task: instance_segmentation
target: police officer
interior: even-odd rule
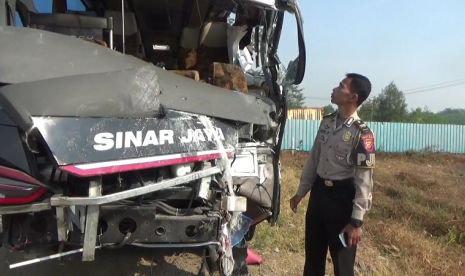
[[[375,151],[374,136],[371,130],[358,117],[356,110],[368,97],[371,91],[371,82],[364,76],[352,73],[347,75],[333,91],[330,101],[338,107],[338,111],[324,117],[321,123],[308,160],[303,170],[299,186],[295,195],[290,201],[290,208],[297,213],[297,206],[307,193],[311,190],[306,216],[305,246],[306,256],[304,271],[305,276],[314,275],[325,276],[325,266],[328,247],[334,267],[334,275],[354,275],[354,267],[357,244],[361,239],[364,214],[371,209],[373,180],[372,175],[375,164]],[[344,246],[339,236],[341,234],[345,235],[347,244]]]

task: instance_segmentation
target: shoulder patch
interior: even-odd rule
[[[356,125],[361,129],[358,136],[358,140],[355,146],[355,162],[357,167],[366,168],[375,168],[375,138],[373,133],[362,121],[356,121],[361,123]]]
[[[361,138],[360,136],[361,141],[359,141],[359,144],[362,144],[364,149],[368,152],[374,152],[374,137],[372,133],[367,133],[365,134],[361,134]]]
[[[371,131],[367,125],[361,120],[356,120],[353,124],[357,126],[362,132],[363,133],[371,133]]]

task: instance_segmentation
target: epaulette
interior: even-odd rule
[[[324,115],[323,118],[327,118],[335,116],[337,113],[337,111],[334,112],[327,115]]]
[[[363,132],[361,133],[367,133],[371,132],[370,128],[361,120],[357,120],[353,123]]]

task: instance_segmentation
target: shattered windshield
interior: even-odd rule
[[[219,64],[231,64],[238,67],[245,75],[247,88],[233,84],[224,84],[224,79],[217,82],[223,86],[231,87],[237,91],[254,91],[277,81],[280,86],[287,86],[295,81],[295,74],[303,71],[299,62],[300,50],[298,30],[295,24],[295,1],[255,0],[214,0],[138,1],[104,0],[30,0],[18,0],[15,12],[17,19],[15,25],[42,30],[84,40],[136,58],[164,69],[204,83],[215,84],[215,67]],[[77,44],[63,53],[63,57],[69,57],[67,63],[57,60],[61,64],[72,64],[74,68],[59,68],[63,72],[42,73],[36,68],[27,69],[35,72],[26,73],[17,68],[21,73],[9,78],[16,82],[38,80],[47,77],[74,74],[80,72],[76,68],[85,68],[73,59],[77,56],[83,58],[95,51],[88,47],[88,53],[77,52],[81,47]],[[40,45],[25,45],[24,50],[29,47],[36,48],[49,42],[44,40]],[[16,63],[12,63],[8,70],[15,73]],[[50,43],[59,38],[47,35]],[[98,55],[109,56],[98,50]],[[258,93],[265,96],[268,92],[262,91]],[[271,73],[272,67],[276,74]],[[6,55],[6,60],[11,59]]]

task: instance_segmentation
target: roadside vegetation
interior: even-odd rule
[[[356,269],[359,275],[465,275],[465,155],[436,154],[425,152],[410,152],[403,154],[378,154],[373,197],[373,206],[365,221],[364,230],[366,237],[359,246]],[[307,153],[299,153],[293,156],[288,152],[283,152],[283,178],[281,215],[276,227],[271,227],[266,223],[260,224],[250,247],[264,258],[264,265],[251,267],[252,275],[302,275],[304,260],[304,218],[309,196],[301,202],[296,215],[289,208],[289,200],[296,191],[302,169],[307,157]],[[333,276],[330,257],[328,253],[327,266],[327,274]]]

